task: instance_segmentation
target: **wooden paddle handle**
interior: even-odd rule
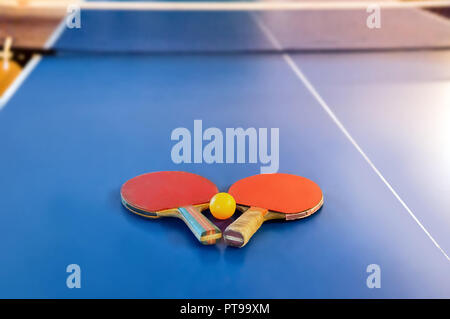
[[[264,217],[267,213],[267,210],[255,207],[251,207],[246,211],[236,220],[232,224],[228,226],[224,232],[224,239],[227,245],[238,247],[243,247],[260,227],[264,221]]]
[[[215,244],[217,240],[221,238],[222,234],[220,230],[210,221],[203,215],[199,209],[193,206],[179,207],[178,210],[181,214],[181,218],[186,224],[199,241],[203,244],[208,245]]]

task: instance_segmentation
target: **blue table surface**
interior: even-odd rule
[[[450,264],[447,256],[450,249],[450,165],[450,51],[410,52],[328,54],[206,55],[155,56],[135,55],[88,55],[68,54],[44,57],[12,98],[0,112],[0,191],[3,203],[0,214],[0,298],[395,298],[450,298]],[[166,170],[184,170],[200,174],[213,180],[223,192],[236,180],[259,172],[261,164],[174,164],[170,158],[172,129],[180,127],[192,128],[195,119],[202,119],[204,128],[280,128],[280,172],[293,173],[313,179],[324,189],[325,205],[319,212],[307,219],[287,223],[273,222],[264,224],[245,248],[237,249],[223,245],[204,246],[197,242],[182,221],[174,219],[147,220],[130,214],[121,206],[119,190],[124,181],[143,172]],[[323,107],[325,103],[410,210],[406,209]],[[68,264],[79,264],[82,271],[82,289],[67,289]],[[377,263],[381,268],[381,289],[368,289],[366,266]]]
[[[291,50],[344,49],[361,50],[387,48],[414,48],[421,47],[450,48],[450,24],[448,20],[426,11],[417,9],[405,10],[383,10],[383,28],[371,29],[366,26],[367,13],[365,8],[356,10],[277,10],[273,11],[219,10],[215,11],[177,10],[138,11],[128,10],[90,10],[82,11],[80,17],[80,28],[67,29],[55,44],[54,49],[61,51],[127,53],[140,53],[157,52],[161,53],[200,52],[272,51],[276,48],[271,38],[275,38],[280,47]],[[408,27],[411,21],[415,21],[414,37]]]

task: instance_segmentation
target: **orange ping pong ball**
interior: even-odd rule
[[[236,203],[234,198],[230,194],[222,192],[223,193],[218,193],[211,198],[210,203],[210,210],[212,214],[215,218],[223,220],[231,217],[234,213],[236,209]]]

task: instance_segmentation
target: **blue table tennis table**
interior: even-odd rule
[[[0,248],[0,298],[450,298],[450,50],[425,50],[418,51],[381,52],[246,54],[105,54],[63,54],[33,59],[22,84],[0,109]],[[317,181],[324,193],[324,206],[318,213],[297,222],[266,222],[243,249],[223,245],[205,246],[196,241],[182,221],[172,218],[149,220],[132,215],[120,203],[120,187],[128,179],[146,172],[165,170],[183,170],[203,175],[217,184],[221,192],[241,178],[260,173],[263,163],[175,163],[171,157],[173,129],[183,127],[193,132],[195,120],[202,120],[203,129],[214,127],[224,132],[229,128],[279,128],[279,155],[278,172],[297,174]],[[82,287],[71,289],[66,285],[68,265],[80,265]],[[64,30],[53,46],[84,45],[74,31]],[[379,265],[380,288],[369,288],[370,265]],[[141,48],[139,42],[126,45]],[[222,229],[228,221],[217,223]],[[263,41],[261,33],[255,41]]]

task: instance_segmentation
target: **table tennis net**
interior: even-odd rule
[[[450,1],[410,2],[387,2],[376,4],[369,2],[326,3],[316,2],[266,2],[244,3],[231,2],[215,3],[201,2],[197,7],[184,3],[161,3],[158,7],[144,6],[138,7],[81,7],[78,29],[74,16],[65,16],[65,8],[39,9],[39,15],[35,8],[22,11],[18,8],[0,11],[0,40],[10,36],[14,38],[13,47],[24,49],[50,49],[56,52],[115,53],[224,53],[337,51],[450,49]]]

